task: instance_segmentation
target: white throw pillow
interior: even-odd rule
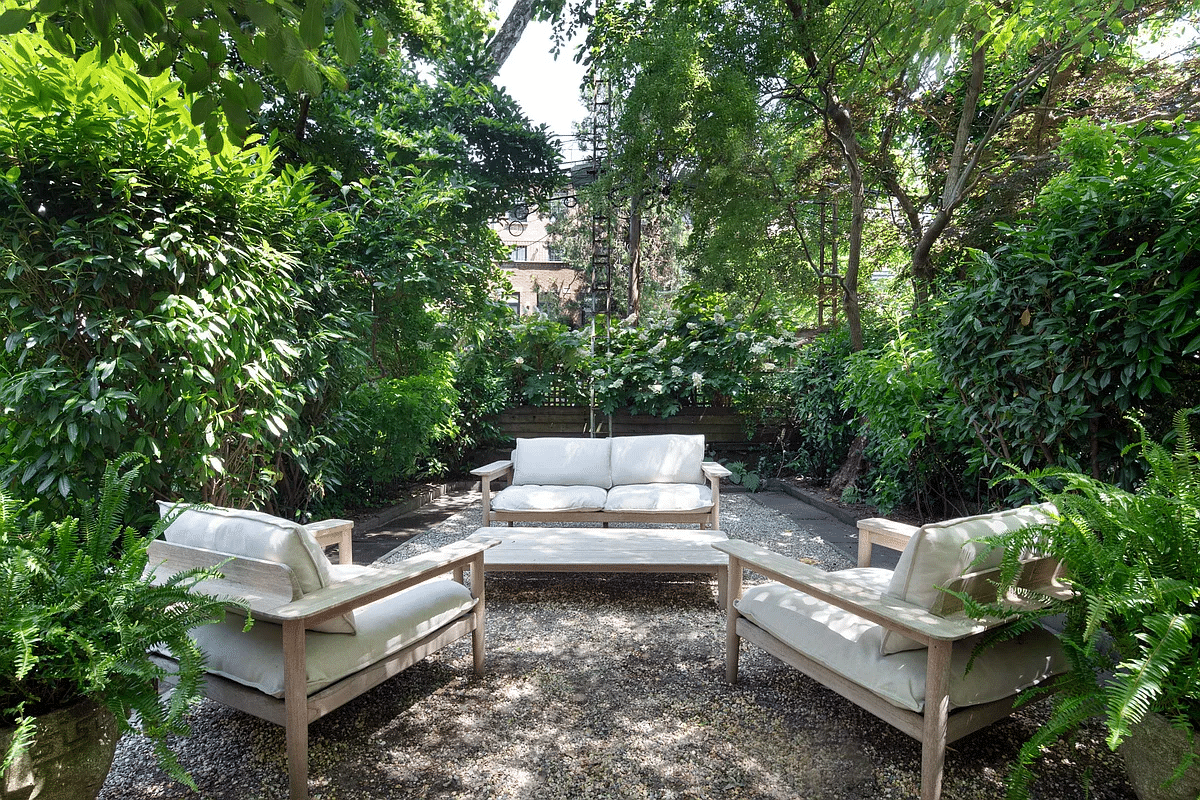
[[[330,562],[312,534],[298,523],[257,511],[217,507],[176,504],[159,501],[160,514],[165,517],[175,514],[164,534],[164,539],[169,542],[282,564],[291,568],[303,593],[307,594],[328,586],[334,582]],[[330,619],[313,628],[328,633],[356,633],[353,611]]]
[[[703,435],[662,434],[658,435],[617,437],[612,439],[612,486],[638,484],[665,483],[705,484],[702,469],[705,441]]]
[[[932,523],[922,526],[909,540],[892,575],[887,594],[930,610],[941,593],[939,589],[969,571],[977,571],[999,566],[1004,552],[996,549],[983,563],[973,564],[985,547],[977,540],[1013,531],[1026,526],[1048,523],[1055,510],[1051,504],[1025,506],[993,513]],[[883,654],[922,648],[922,644],[895,632],[888,632],[882,643]]]
[[[612,486],[610,471],[610,439],[591,438],[543,437],[527,439],[518,438],[512,455],[513,467],[512,486],[523,485],[591,486],[607,489]]]

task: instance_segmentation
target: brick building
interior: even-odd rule
[[[515,211],[493,225],[509,250],[509,259],[499,265],[507,274],[512,285],[512,294],[507,298],[510,306],[521,316],[533,314],[539,310],[557,312],[572,303],[577,307],[582,293],[586,291],[587,287],[583,274],[569,265],[551,245],[547,228],[548,219],[535,211],[525,214]]]

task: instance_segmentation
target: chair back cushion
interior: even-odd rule
[[[512,455],[513,469],[512,485],[593,486],[608,490],[612,485],[610,470],[610,439],[600,438],[542,437],[538,438],[518,438]]]
[[[1055,510],[1051,504],[1033,505],[992,513],[932,523],[921,527],[909,540],[892,575],[887,594],[930,610],[942,592],[938,590],[963,574],[997,566],[1001,563],[1004,551],[996,550],[980,563],[974,563],[985,547],[979,540],[1013,531],[1026,526],[1049,523]],[[882,648],[883,655],[922,648],[923,644],[890,630],[883,639]]]
[[[663,434],[658,435],[616,437],[612,439],[612,482],[613,486],[657,483],[704,484],[702,469],[705,443],[704,435]]]
[[[334,583],[330,562],[311,533],[298,523],[257,511],[216,507],[175,504],[159,501],[160,514],[165,517],[175,514],[163,535],[166,540],[173,543],[286,565],[292,570],[303,593],[311,593]],[[355,633],[353,611],[318,624],[315,630],[333,633]]]

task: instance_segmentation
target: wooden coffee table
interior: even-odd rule
[[[485,571],[710,573],[716,575],[718,586],[718,605],[725,608],[728,577],[728,556],[712,547],[712,543],[729,539],[720,530],[636,528],[504,527],[478,528],[469,540],[500,539],[501,543],[484,552]]]

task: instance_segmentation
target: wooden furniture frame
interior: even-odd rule
[[[950,709],[949,688],[953,643],[1006,623],[1006,619],[977,620],[963,615],[961,601],[944,592],[932,611],[866,588],[856,581],[801,563],[747,542],[732,540],[712,545],[730,557],[726,641],[726,678],[736,684],[741,639],[745,639],[922,743],[921,800],[939,800],[947,745],[1013,713],[1017,695],[989,703]],[[911,638],[927,646],[927,672],[924,714],[898,707],[776,638],[739,613],[735,601],[741,597],[743,572],[746,568]],[[918,528],[882,519],[860,520],[859,566],[868,566],[873,545],[901,549]],[[1044,557],[1027,560],[1015,585],[1062,597],[1067,590],[1057,579],[1060,567],[1056,558]],[[946,587],[987,602],[995,600],[998,567],[964,575]],[[1028,601],[1009,595],[1004,601],[1015,607]],[[1039,685],[1052,686],[1053,679]]]
[[[712,544],[728,540],[722,531],[678,529],[509,527],[505,528],[480,528],[466,541],[486,541],[497,537],[501,542],[484,553],[484,570],[492,572],[600,572],[703,573],[713,574],[717,577],[718,603],[723,609],[726,602],[729,562],[727,557],[713,548]]]
[[[281,564],[161,541],[149,545],[150,567],[157,581],[182,570],[217,566],[224,577],[199,583],[194,591],[244,601],[255,620],[281,625],[285,680],[282,700],[218,675],[206,675],[203,692],[208,698],[285,727],[290,800],[307,799],[308,725],[443,647],[468,635],[472,637],[473,665],[476,676],[483,673],[485,652],[484,551],[497,541],[460,542],[376,570],[377,574],[354,578],[302,596],[293,570]],[[319,623],[449,572],[461,583],[465,569],[470,569],[470,590],[475,602],[470,610],[403,649],[308,696],[306,691],[305,630]],[[349,548],[340,551],[339,562],[349,563]],[[347,646],[353,646],[353,638],[347,634]]]
[[[720,492],[720,479],[732,474],[727,468],[716,462],[703,462],[701,468],[703,475],[713,494],[713,506],[705,511],[660,511],[650,512],[580,511],[499,511],[491,507],[492,483],[497,481],[510,482],[513,475],[513,461],[509,459],[493,462],[470,472],[481,480],[483,526],[489,526],[493,521],[507,522],[510,527],[516,522],[601,522],[606,527],[609,522],[625,522],[639,524],[696,524],[702,529],[719,530]]]

